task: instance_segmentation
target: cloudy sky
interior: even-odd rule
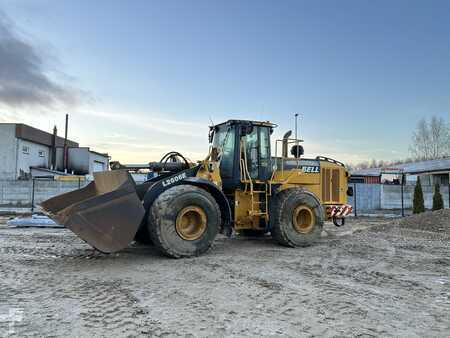
[[[279,124],[275,137],[293,128],[293,112],[303,113],[301,129],[307,154],[322,154],[352,163],[374,158],[387,160],[407,157],[411,132],[420,118],[435,115],[450,119],[450,1],[266,1],[250,0],[202,1],[26,0],[0,0],[0,122],[23,122],[50,131],[55,123],[63,134],[64,113],[70,113],[70,137],[84,145],[111,154],[113,159],[131,163],[158,160],[166,151],[177,150],[194,159],[203,159],[207,150],[207,127],[212,120],[217,123],[230,118],[269,120]]]

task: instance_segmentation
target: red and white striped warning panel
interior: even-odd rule
[[[353,207],[350,205],[339,205],[337,206],[331,206],[331,217],[338,217],[338,218],[347,216],[353,211]]]

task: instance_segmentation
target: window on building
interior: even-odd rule
[[[29,154],[29,147],[24,145],[22,148],[22,152],[25,154]]]
[[[39,153],[39,157],[45,157],[45,152],[43,150],[39,150],[38,155]]]

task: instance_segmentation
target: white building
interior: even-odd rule
[[[24,124],[6,123],[0,123],[0,179],[12,180],[29,178],[33,175],[41,175],[44,171],[48,177],[58,173],[58,171],[64,173],[64,139],[57,136]],[[86,147],[79,147],[78,143],[67,139],[67,164],[66,168],[68,173],[72,173],[80,175],[89,175],[96,171],[103,171],[109,169],[109,156],[92,151]]]

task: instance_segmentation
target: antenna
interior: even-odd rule
[[[209,118],[212,125],[213,126],[215,126],[211,116],[210,114]]]
[[[298,115],[300,114],[296,113],[295,114],[295,139],[298,139],[298,129],[297,125]]]

